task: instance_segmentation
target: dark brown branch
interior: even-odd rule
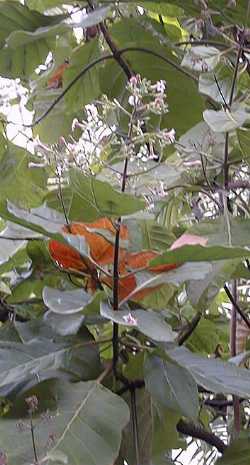
[[[195,330],[200,321],[202,314],[201,312],[197,312],[197,313],[188,324],[186,328],[182,331],[178,337],[177,341],[179,346],[183,345],[186,340],[190,337]]]
[[[132,76],[134,74],[130,69],[127,63],[123,58],[119,52],[118,48],[111,37],[106,27],[104,22],[99,22],[99,27],[102,33],[104,38],[112,53],[114,58],[123,70],[129,80]],[[91,0],[87,0],[89,6],[92,11],[95,9]]]
[[[121,55],[128,52],[140,52],[148,54],[156,57],[160,59],[180,72],[190,78],[196,82],[198,81],[198,78],[194,75],[190,73],[184,68],[179,65],[174,61],[150,49],[143,47],[126,47],[128,48],[120,49],[119,52],[120,56]]]
[[[234,297],[227,286],[228,285],[224,285],[224,289],[230,301],[235,308],[237,312],[238,312],[242,319],[244,321],[248,328],[250,328],[250,320],[248,317],[239,306],[235,300]]]
[[[111,59],[118,59],[112,54],[106,54],[94,60],[82,69],[68,85],[61,94],[57,97],[43,114],[32,123],[25,125],[21,125],[27,128],[32,128],[39,124],[54,108],[64,97],[69,91],[76,83],[80,79],[89,71],[98,64]],[[129,52],[140,52],[150,54],[162,60],[179,71],[187,76],[193,80],[197,81],[197,78],[183,68],[173,61],[152,50],[146,48],[136,47],[128,47],[118,50],[116,53],[117,56],[122,56],[122,54]],[[7,121],[8,124],[17,124],[11,121]]]
[[[237,310],[235,306],[236,303],[237,305],[237,282],[235,279],[233,282],[232,291],[232,295],[234,303],[233,302],[232,307],[230,325],[230,347],[231,357],[235,357],[237,355],[236,346],[237,323]],[[239,399],[237,396],[233,395],[233,408],[234,416],[233,414],[234,422],[234,428],[237,435],[240,433],[240,406]]]
[[[88,71],[96,65],[103,62],[104,61],[114,58],[112,54],[107,54],[96,59],[91,62],[80,71],[64,90],[52,103],[48,109],[38,118],[32,123],[28,125],[24,125],[24,127],[30,128],[34,127],[42,121],[53,109],[64,97],[68,92],[76,83],[76,82],[84,76]],[[12,122],[7,122],[10,123]]]
[[[212,433],[207,431],[204,429],[200,427],[181,419],[177,424],[177,431],[185,435],[190,436],[196,439],[199,439],[214,447],[222,454],[224,453],[227,447],[227,446],[219,437]]]

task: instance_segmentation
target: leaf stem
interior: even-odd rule
[[[239,314],[249,329],[250,329],[250,320],[248,317],[239,306],[236,301],[234,296],[230,291],[227,285],[225,283],[224,288],[224,289],[230,301],[235,309]]]
[[[190,337],[195,330],[198,325],[200,321],[202,316],[202,312],[198,311],[196,314],[188,324],[186,328],[182,331],[178,337],[177,341],[179,346],[183,345],[186,340]]]
[[[227,447],[227,445],[218,437],[214,434],[192,423],[190,423],[182,419],[177,423],[177,424],[176,428],[178,432],[191,437],[205,441],[208,444],[214,447],[222,454],[224,453]]]
[[[35,464],[38,464],[38,458],[36,446],[34,431],[34,426],[33,422],[32,413],[30,415],[30,428],[31,432],[32,444],[34,454]]]

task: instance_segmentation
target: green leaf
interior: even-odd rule
[[[64,370],[69,372],[78,378],[81,377],[88,379],[97,375],[99,371],[100,367],[97,351],[93,346],[86,346],[86,342],[92,340],[87,332],[83,335],[67,340],[62,340],[58,342],[54,342],[48,339],[33,339],[27,344],[0,341],[0,388],[9,385],[15,385],[29,378],[31,373],[34,376],[39,373],[48,370]]]
[[[119,324],[127,326],[137,327],[142,333],[156,341],[169,342],[174,340],[176,335],[172,330],[170,326],[166,323],[163,317],[158,313],[148,310],[146,311],[142,310],[138,310],[134,311],[126,310],[113,311],[108,303],[101,303],[101,315],[106,318]]]
[[[133,197],[132,195],[121,193],[113,189],[108,183],[100,181],[90,176],[86,176],[76,169],[70,169],[70,179],[72,188],[79,198],[81,202],[82,207],[86,212],[86,217],[88,215],[94,219],[104,216],[113,216],[128,215],[143,209],[145,205],[144,201],[142,199]]]
[[[0,246],[1,244],[0,251],[0,265],[1,265],[6,262],[12,257],[20,250],[24,248],[27,242],[25,241],[19,240],[17,241],[4,239],[2,235],[0,235]]]
[[[137,287],[119,304],[122,305],[128,300],[132,298],[138,292],[144,289],[158,287],[156,286],[167,284],[172,284],[177,286],[192,279],[197,280],[203,279],[208,276],[212,268],[210,264],[199,261],[201,262],[190,264],[192,263],[186,263],[177,268],[172,271],[163,272],[155,274],[144,271],[135,273]]]
[[[134,71],[149,79],[153,82],[165,78],[167,83],[169,112],[166,116],[162,118],[162,127],[175,128],[178,136],[185,131],[201,120],[203,105],[201,98],[197,92],[195,83],[193,79],[184,74],[185,70],[180,69],[173,66],[159,58],[150,55],[141,51],[133,51],[123,55],[127,60]],[[125,43],[127,47],[138,47],[147,48],[158,53],[165,58],[171,60],[180,67],[180,65],[175,55],[169,52],[166,47],[160,44],[157,35],[158,30],[162,32],[161,26],[158,22],[144,18],[145,25],[135,18],[124,18],[113,25],[110,32],[118,47],[123,48]],[[113,63],[106,63],[101,79],[102,92],[108,95],[108,97],[117,97],[123,92],[125,80],[125,75],[122,83],[122,73],[120,67]],[[188,119],[183,108],[192,108],[192,112],[189,113]],[[149,29],[155,29],[155,34],[148,31],[145,26],[148,26]]]
[[[209,275],[205,280],[200,280],[194,281],[191,279],[187,285],[187,294],[190,301],[194,306],[199,306],[199,308],[204,308],[212,304],[213,300],[217,294],[224,285],[224,283],[230,279],[234,271],[238,264],[238,260],[221,260],[223,261],[215,262],[211,263],[212,267],[211,273]]]
[[[98,218],[106,216],[112,217],[113,216],[127,215],[143,209],[145,205],[144,201],[131,195],[118,192],[107,182],[100,181],[92,176],[86,176],[76,169],[70,170],[70,187],[63,189],[63,198],[68,218],[72,221],[79,221],[90,222],[94,221]],[[45,199],[48,206],[62,212],[61,202],[58,201],[57,191],[53,191]]]
[[[137,389],[135,396],[136,410],[138,433],[138,444],[140,464],[145,465],[151,465],[152,443],[152,411],[151,398],[148,392],[144,389]],[[124,465],[124,460],[130,464],[136,463],[136,453],[134,443],[134,430],[132,412],[132,408],[131,395],[126,393],[124,398],[129,406],[131,414],[130,416],[130,420],[123,432],[122,442],[118,460],[115,463],[115,465]]]
[[[198,389],[194,379],[190,372],[181,366],[166,359],[164,361],[159,357],[153,356],[146,358],[144,369],[145,371],[145,382],[147,390],[150,392],[155,402],[167,408],[175,411],[189,418],[197,419],[199,410]]]
[[[109,465],[113,464],[119,450],[122,430],[129,420],[129,412],[128,408],[123,400],[101,385],[96,382],[89,382],[73,384],[58,382],[52,396],[57,400],[57,405],[52,410],[51,426],[45,421],[33,420],[36,424],[37,450],[39,461],[45,462],[51,465],[59,465],[65,463],[79,465],[85,465],[96,464]],[[20,433],[16,426],[17,418],[9,418],[1,421],[0,426],[1,437],[0,447],[7,453],[9,464],[24,465],[33,463],[34,455],[30,442],[30,428],[25,428],[21,436],[23,441],[20,441]],[[54,433],[54,439],[48,443],[51,427]],[[28,419],[28,414],[19,419],[25,423]]]
[[[208,238],[208,245],[228,245],[228,227],[226,224],[224,217],[220,217],[214,220],[208,219],[203,220],[197,224],[195,224],[189,228],[187,232],[191,234],[195,234]],[[230,230],[232,246],[239,247],[250,247],[250,237],[249,233],[250,223],[250,219],[247,218],[233,217],[230,214],[229,218],[230,224]]]
[[[210,97],[216,102],[222,104],[229,103],[230,96],[232,83],[232,72],[229,68],[225,67],[221,67],[217,70],[216,68],[213,73],[204,73],[199,76],[199,92]],[[216,84],[215,76],[217,80]]]
[[[33,123],[37,122],[41,116],[42,120],[34,126],[33,131],[34,136],[38,135],[42,142],[50,144],[57,143],[59,138],[62,136],[66,136],[71,133],[73,119],[79,117],[78,113],[72,111],[71,108],[66,107],[65,99],[62,99],[57,103],[53,109],[46,117],[42,118],[45,113],[55,101],[61,95],[62,91],[61,89],[55,89],[44,88],[35,90],[31,96],[31,100],[29,101],[30,107],[33,107],[34,115]]]
[[[47,311],[44,316],[44,320],[54,331],[57,335],[64,336],[68,336],[75,335],[79,330],[84,320],[84,316],[78,313],[74,314],[73,313],[64,315],[56,313],[52,311]]]
[[[185,54],[181,64],[182,66],[187,67],[195,71],[202,72],[208,72],[212,70],[216,67],[219,62],[220,58],[220,51],[214,47],[210,46],[206,46],[200,45],[202,46],[194,46]]]
[[[178,145],[178,152],[180,152],[182,158],[186,161],[193,161],[200,160],[200,151],[206,153],[209,158],[217,160],[221,160],[224,152],[225,140],[225,135],[221,133],[213,133],[209,126],[203,121],[197,124],[184,134],[180,137]]]
[[[68,315],[80,312],[92,300],[92,296],[90,295],[82,289],[76,289],[69,291],[60,291],[62,290],[46,287],[44,287],[43,294],[43,299],[45,304],[49,309],[55,313],[64,315]]]
[[[180,415],[172,410],[164,408],[161,406],[158,408],[154,408],[153,425],[153,456],[152,465],[174,465],[174,462],[168,457],[173,455],[171,449],[185,449],[185,441],[180,439],[176,428],[177,424],[180,419]]]
[[[208,246],[194,245],[185,245],[172,250],[170,250],[161,255],[161,256],[154,259],[150,262],[150,266],[162,264],[190,262],[215,261],[240,258],[245,258],[250,256],[250,250],[239,247]]]
[[[227,132],[232,131],[244,125],[245,122],[249,120],[250,116],[244,107],[237,106],[239,107],[234,107],[231,111],[227,110],[216,111],[214,110],[205,110],[203,113],[203,117],[205,121],[214,132]]]
[[[197,383],[206,389],[215,393],[233,394],[237,396],[247,398],[250,394],[250,372],[246,369],[237,367],[233,364],[229,362],[224,362],[218,359],[206,358],[195,354],[183,347],[179,347],[172,350],[167,350],[167,355],[189,371]]]
[[[100,93],[99,74],[98,64],[89,71],[89,72],[85,74],[83,78],[79,79],[76,83],[66,95],[65,98],[66,108],[66,112],[71,113],[79,111],[87,104],[98,98]],[[73,51],[70,60],[70,67],[64,72],[64,83],[65,87],[78,75],[80,71],[92,61],[100,56],[100,51],[99,42],[96,38],[88,43],[80,46]]]
[[[250,131],[242,130],[238,129],[237,131],[238,141],[241,152],[244,159],[249,160],[250,156]]]
[[[34,166],[30,167],[30,163],[34,161],[34,157],[24,149],[17,146],[1,138],[0,163],[0,201],[3,199],[7,199],[13,201],[21,201],[23,206],[30,207],[39,205],[45,192],[46,180],[45,170]]]
[[[12,78],[28,78],[37,66],[43,63],[52,47],[55,45],[56,34],[64,32],[66,25],[58,25],[64,17],[63,15],[55,16],[43,15],[35,11],[30,10],[28,7],[17,2],[4,1],[0,3],[0,21],[5,26],[1,28],[0,37],[1,50],[0,51],[0,72],[2,76]]]
[[[250,460],[250,456],[249,439],[248,437],[244,438],[241,438],[232,442],[227,448],[223,454],[223,456],[216,461],[216,465],[248,465]]]
[[[15,205],[10,202],[7,202],[7,209],[5,204],[2,203],[0,209],[0,213],[3,218],[14,222],[31,230],[43,235],[51,237],[57,237],[57,233],[61,231],[65,220],[63,216],[55,210],[50,209],[46,205],[28,210],[26,210]]]

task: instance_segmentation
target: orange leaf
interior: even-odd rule
[[[53,74],[48,80],[48,85],[47,83],[48,88],[55,89],[62,87],[62,82],[64,71],[70,66],[68,61],[66,59],[65,62],[56,68],[55,72]]]
[[[165,264],[153,266],[149,267],[149,262],[153,259],[159,256],[160,254],[156,252],[148,250],[149,251],[144,251],[136,253],[126,255],[126,263],[131,269],[147,268],[148,271],[158,273],[169,271],[176,268],[179,265],[175,264]]]
[[[91,223],[72,223],[70,226],[70,230],[71,234],[79,235],[84,236],[90,248],[90,254],[95,262],[101,265],[105,265],[113,263],[114,253],[114,245],[107,240],[107,239],[96,232],[91,232],[91,229],[102,229],[108,231],[115,237],[116,231],[111,221],[107,218],[103,218]],[[128,231],[126,226],[121,225],[120,230],[120,240],[128,240]],[[64,231],[68,233],[68,228],[64,227]],[[120,250],[120,258],[122,258],[122,253]]]
[[[85,271],[87,270],[87,266],[83,261],[79,253],[73,249],[69,246],[59,242],[55,240],[49,240],[49,251],[51,256],[56,263],[62,268],[67,269],[71,268],[76,270]]]

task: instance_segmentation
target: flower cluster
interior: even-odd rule
[[[158,114],[165,114],[168,110],[168,106],[166,102],[166,80],[160,80],[153,84],[145,78],[142,79],[138,73],[137,75],[132,76],[128,83],[127,88],[130,94],[128,100],[129,104],[137,109]]]

